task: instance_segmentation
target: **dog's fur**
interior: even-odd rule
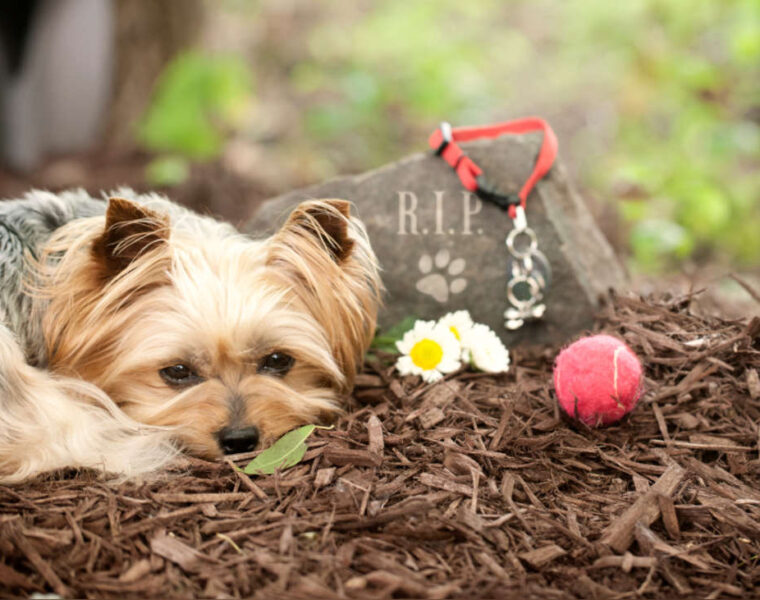
[[[159,469],[181,449],[206,458],[220,457],[219,431],[229,428],[257,426],[264,446],[297,425],[329,420],[340,410],[341,396],[350,390],[357,368],[374,332],[380,289],[377,265],[361,223],[349,216],[349,203],[335,200],[303,202],[274,237],[256,241],[237,233],[231,226],[194,214],[158,196],[119,190],[107,203],[77,191],[58,195],[36,191],[17,201],[0,202],[0,481],[11,482],[63,467],[93,467],[125,478]],[[184,365],[194,373],[190,384],[169,385],[159,372],[174,365]],[[275,352],[293,357],[294,363],[287,373],[268,371],[261,366]]]

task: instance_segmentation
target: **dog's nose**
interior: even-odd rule
[[[257,427],[253,426],[237,429],[231,428],[225,428],[220,431],[218,435],[219,443],[224,454],[233,454],[252,451],[256,448],[259,440],[259,431]]]

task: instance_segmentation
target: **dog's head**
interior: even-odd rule
[[[192,453],[208,457],[249,450],[272,441],[297,425],[330,420],[339,410],[341,396],[351,389],[356,369],[374,333],[380,286],[375,259],[361,225],[349,215],[349,203],[335,200],[304,202],[294,211],[282,229],[271,238],[259,241],[230,233],[209,220],[194,216],[173,227],[167,216],[129,200],[111,198],[105,217],[67,225],[50,243],[46,255],[44,331],[51,370],[80,377],[99,385],[131,418],[149,424],[174,427],[178,440]]]

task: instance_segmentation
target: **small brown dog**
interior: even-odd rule
[[[79,192],[56,195],[34,191],[23,200],[0,203],[0,463],[0,481],[11,482],[62,467],[94,467],[126,477],[158,469],[180,449],[207,458],[253,450],[301,424],[328,421],[340,410],[340,396],[350,391],[357,368],[374,334],[380,291],[377,264],[361,224],[349,215],[349,202],[335,200],[303,202],[274,237],[257,241],[237,233],[231,226],[192,213],[160,197],[121,190],[106,203]]]

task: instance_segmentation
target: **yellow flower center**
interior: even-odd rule
[[[430,339],[426,338],[416,343],[409,354],[414,364],[418,367],[424,370],[429,370],[433,369],[440,363],[443,356],[443,349],[438,343]]]
[[[459,342],[460,340],[461,342],[461,337],[456,327],[452,325],[451,327],[450,325],[450,330]]]

